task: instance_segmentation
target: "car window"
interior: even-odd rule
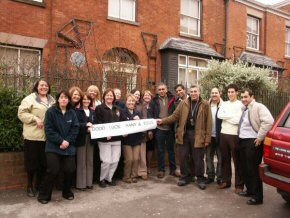
[[[290,114],[288,114],[288,117],[285,122],[284,127],[289,128],[290,128]]]

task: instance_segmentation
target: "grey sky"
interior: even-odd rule
[[[285,0],[255,0],[264,4],[268,4],[269,5],[278,3],[283,1]],[[290,2],[290,0],[289,0],[289,4]]]

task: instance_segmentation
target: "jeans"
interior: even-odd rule
[[[174,147],[175,140],[174,133],[172,130],[163,130],[157,129],[156,132],[156,138],[158,150],[158,168],[160,172],[165,172],[165,151],[167,147],[167,149],[169,158],[169,162],[170,172],[171,174],[175,172],[176,168],[175,152]]]
[[[217,142],[215,137],[212,137],[211,140],[211,144],[206,149],[206,160],[207,168],[206,173],[209,179],[215,179],[215,175],[217,178],[217,180],[221,180],[222,179],[221,174],[221,151],[219,145],[219,143]],[[215,153],[217,156],[217,166],[215,170],[214,161],[214,157]]]

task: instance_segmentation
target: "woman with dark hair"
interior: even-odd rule
[[[91,109],[93,102],[93,100],[88,93],[84,93],[82,100],[80,104],[80,107],[76,109],[76,112],[80,126],[79,134],[76,140],[77,154],[77,165],[76,188],[83,191],[87,189],[93,189],[93,170],[94,160],[93,160],[95,140],[90,140],[90,133],[92,125],[96,123],[96,119],[95,114],[93,109]]]
[[[22,121],[23,125],[24,149],[24,154],[25,166],[28,180],[27,193],[28,197],[34,197],[39,188],[46,170],[45,147],[45,143],[44,122],[45,114],[48,108],[55,102],[54,98],[50,94],[50,88],[49,83],[43,80],[38,80],[33,88],[32,93],[23,99],[18,109],[18,118]],[[36,178],[35,185],[33,185],[33,181],[36,173]]]
[[[101,164],[100,181],[100,187],[105,188],[107,184],[111,186],[115,186],[116,182],[112,178],[116,170],[121,154],[121,136],[115,136],[113,137],[109,136],[105,138],[98,139],[98,143],[100,158],[102,162]],[[120,116],[120,111],[114,105],[115,99],[115,95],[112,89],[107,89],[103,95],[103,103],[97,107],[95,111],[96,115],[97,124],[109,123],[114,122],[118,122],[124,120]]]
[[[130,93],[134,95],[136,99],[136,105],[135,105],[137,109],[141,114],[142,112],[142,100],[141,96],[142,94],[140,90],[135,88],[136,89],[132,89]]]
[[[71,99],[71,104],[72,104],[74,108],[79,108],[80,106],[83,95],[83,94],[82,90],[78,87],[76,86],[74,86],[70,88],[69,92]]]
[[[61,167],[64,174],[64,179],[62,191],[62,195],[65,199],[70,200],[74,200],[74,195],[71,190],[71,186],[73,178],[73,174],[75,170],[75,156],[76,150],[75,145],[75,141],[79,131],[79,123],[75,112],[72,108],[70,101],[70,94],[66,91],[61,91],[56,98],[56,104],[52,107],[48,109],[45,118],[45,132],[47,139],[45,148],[47,163],[47,169],[45,178],[42,183],[38,197],[38,201],[43,204],[48,203],[51,199],[54,182]]]
[[[116,107],[119,109],[124,109],[126,105],[125,104],[122,100],[121,97],[121,90],[118,88],[114,88],[114,91],[113,89],[116,98],[115,103]]]

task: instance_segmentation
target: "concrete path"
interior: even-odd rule
[[[193,183],[185,187],[178,187],[176,184],[178,179],[168,175],[163,179],[158,179],[152,175],[148,181],[139,180],[137,184],[126,184],[120,181],[116,187],[108,187],[103,189],[95,185],[93,190],[86,192],[74,190],[75,196],[75,200],[71,201],[66,200],[61,197],[61,192],[54,190],[52,200],[46,205],[39,204],[36,199],[27,197],[24,190],[0,191],[0,217],[3,218],[29,218],[36,217],[40,218],[53,217],[72,217],[81,218],[92,217],[113,218],[117,217],[136,218],[150,217],[167,218],[180,217],[184,218],[189,217],[228,217],[243,218],[247,217],[276,218],[290,218],[290,205],[286,204],[279,194],[277,194],[275,188],[265,185],[264,188],[264,205],[252,206],[245,205],[248,198],[240,197],[233,192],[234,188],[222,190],[217,189],[216,183],[209,185],[206,190],[202,191]]]

